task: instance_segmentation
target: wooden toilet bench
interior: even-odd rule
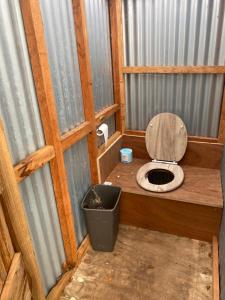
[[[144,190],[136,183],[136,173],[141,166],[150,160],[146,150],[143,137],[125,135],[120,138],[104,153],[100,157],[98,163],[101,182],[108,181],[122,188],[122,195],[120,203],[120,219],[121,223],[127,224],[173,234],[211,242],[214,235],[218,237],[223,205],[223,199],[221,183],[220,162],[223,148],[221,144],[211,144],[205,143],[189,142],[187,152],[181,164],[185,174],[185,181],[179,188],[173,191],[165,193],[155,193]],[[129,164],[122,164],[119,160],[119,149],[122,147],[129,147],[133,149],[134,156],[133,162]]]

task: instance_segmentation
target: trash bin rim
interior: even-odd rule
[[[83,198],[81,205],[82,209],[88,211],[90,211],[111,212],[114,210],[118,203],[120,199],[122,191],[121,187],[112,185],[96,184],[92,184],[88,190]],[[95,186],[105,186],[119,188],[120,190],[118,196],[117,195],[117,200],[113,208],[112,209],[108,209],[102,208],[104,209],[92,208],[85,208],[83,207],[84,203],[85,200],[87,195],[91,189],[91,188]]]

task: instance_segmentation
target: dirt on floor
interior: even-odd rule
[[[200,241],[134,227],[128,226],[120,226],[119,234],[115,247],[114,252],[109,253],[97,252],[90,249],[84,257],[82,262],[74,275],[72,280],[65,289],[63,294],[60,299],[61,300],[126,300],[203,300],[212,299],[212,267],[211,244]]]

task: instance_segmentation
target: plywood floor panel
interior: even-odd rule
[[[114,252],[110,253],[97,252],[90,249],[83,260],[75,274],[71,283],[66,287],[60,300],[134,300],[203,300],[212,299],[212,269],[211,244],[204,242],[134,227],[121,225],[118,238]]]

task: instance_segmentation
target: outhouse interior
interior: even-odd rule
[[[225,185],[225,0],[0,0],[0,300],[220,300],[225,300],[225,217],[223,213]],[[115,204],[110,204],[111,198],[115,198]]]

